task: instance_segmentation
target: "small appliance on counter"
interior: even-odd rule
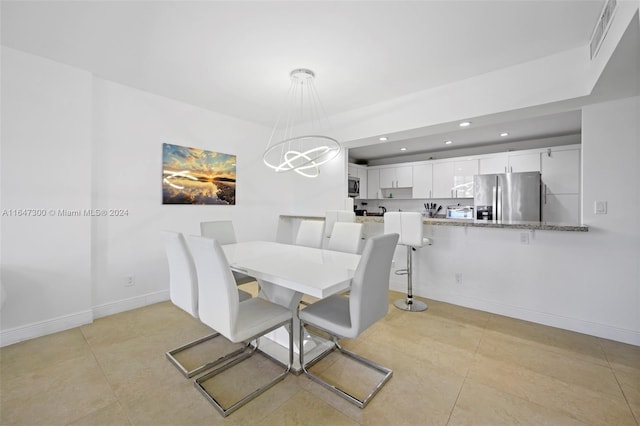
[[[481,220],[493,220],[493,207],[491,206],[476,205],[476,215],[477,213],[476,219]]]
[[[474,206],[469,206],[451,205],[447,207],[446,219],[474,219]]]
[[[366,208],[367,204],[366,202],[362,202],[361,204],[361,208],[359,210],[357,205],[355,206],[354,207],[354,211],[356,216],[367,216],[367,210]]]

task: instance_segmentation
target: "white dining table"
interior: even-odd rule
[[[298,306],[304,294],[319,298],[323,298],[348,290],[361,256],[356,254],[264,241],[251,241],[225,245],[222,247],[232,270],[255,277],[260,287],[260,296],[286,307],[297,313]],[[289,331],[284,326],[260,340],[260,350],[277,359],[286,363],[288,356]],[[305,360],[311,360],[333,345],[331,341],[306,333],[304,341]],[[294,317],[294,353],[302,349],[297,346],[299,325],[296,314]],[[297,373],[301,371],[297,355],[291,370]]]

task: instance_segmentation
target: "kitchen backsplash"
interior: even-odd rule
[[[413,211],[424,212],[425,208],[424,204],[434,203],[438,206],[442,206],[442,209],[438,212],[438,216],[446,216],[446,207],[452,205],[473,206],[474,202],[473,198],[447,199],[403,199],[399,198],[371,199],[354,199],[354,206],[359,210],[367,210],[368,213],[381,213],[380,205],[385,207],[387,211]]]

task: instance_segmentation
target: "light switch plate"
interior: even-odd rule
[[[595,201],[594,206],[594,213],[597,214],[607,214],[607,202],[605,201]]]

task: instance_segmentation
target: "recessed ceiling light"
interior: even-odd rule
[[[459,126],[462,127],[466,127],[472,124],[470,123],[472,122],[466,121],[459,123]]]
[[[509,133],[507,132],[504,132],[500,133],[500,135],[501,137],[505,137],[509,135]]]
[[[386,137],[380,137],[379,140],[382,141],[386,141],[389,139]]]
[[[400,151],[405,151],[408,149],[406,147],[402,147],[401,149],[400,147]]]
[[[453,142],[452,140],[448,140],[444,142],[446,145],[449,145],[453,143]]]

